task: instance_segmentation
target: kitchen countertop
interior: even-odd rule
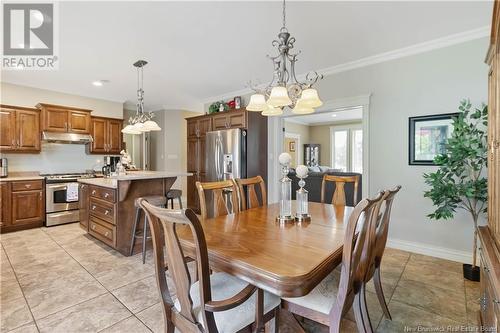
[[[39,180],[44,180],[44,177],[41,177],[38,172],[9,172],[8,177],[2,178],[0,178],[0,182],[15,181]]]
[[[105,177],[106,178],[96,178],[78,179],[78,182],[97,186],[101,186],[111,188],[117,188],[118,181],[141,180],[150,179],[157,179],[178,177],[185,176],[191,176],[193,173],[181,172],[175,172],[153,171],[130,171],[125,175]]]

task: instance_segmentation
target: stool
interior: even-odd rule
[[[134,203],[135,207],[135,220],[134,222],[132,236],[130,250],[130,255],[132,255],[135,242],[136,238],[141,237],[140,233],[137,232],[137,227],[140,221],[140,216],[142,209],[139,204],[142,199],[146,200],[149,204],[160,207],[165,207],[167,203],[167,198],[164,196],[147,196],[145,197],[137,198]],[[148,225],[147,216],[148,215],[144,214],[144,225],[142,234],[142,256],[143,264],[145,263],[146,251],[146,240],[152,238],[147,236],[148,230]]]
[[[182,191],[177,189],[172,189],[168,191],[166,195],[167,201],[167,206],[168,204],[169,199],[171,203],[171,209],[174,209],[174,199],[178,199],[179,203],[180,209],[183,209],[182,200],[181,202]]]

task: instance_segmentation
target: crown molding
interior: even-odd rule
[[[326,77],[334,74],[368,66],[410,56],[466,42],[490,36],[491,26],[487,25],[476,29],[454,34],[439,38],[386,52],[363,58],[342,64],[337,65],[317,70],[318,73],[322,74]],[[203,100],[204,104],[237,96],[249,94],[253,92],[251,88],[246,88],[211,97]],[[306,74],[297,75],[299,80],[304,80]],[[263,84],[258,87],[263,87],[267,84]]]

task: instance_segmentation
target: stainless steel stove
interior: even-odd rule
[[[97,176],[93,173],[67,173],[65,174],[41,174],[45,177],[46,189],[46,226],[51,226],[79,221],[79,208],[78,193],[75,197],[75,188],[78,192],[78,179],[87,178],[93,178]]]

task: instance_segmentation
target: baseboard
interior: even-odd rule
[[[395,239],[389,239],[387,243],[387,247],[406,251],[429,256],[445,259],[462,263],[472,263],[472,253],[440,247],[435,246],[422,243],[413,242]]]

